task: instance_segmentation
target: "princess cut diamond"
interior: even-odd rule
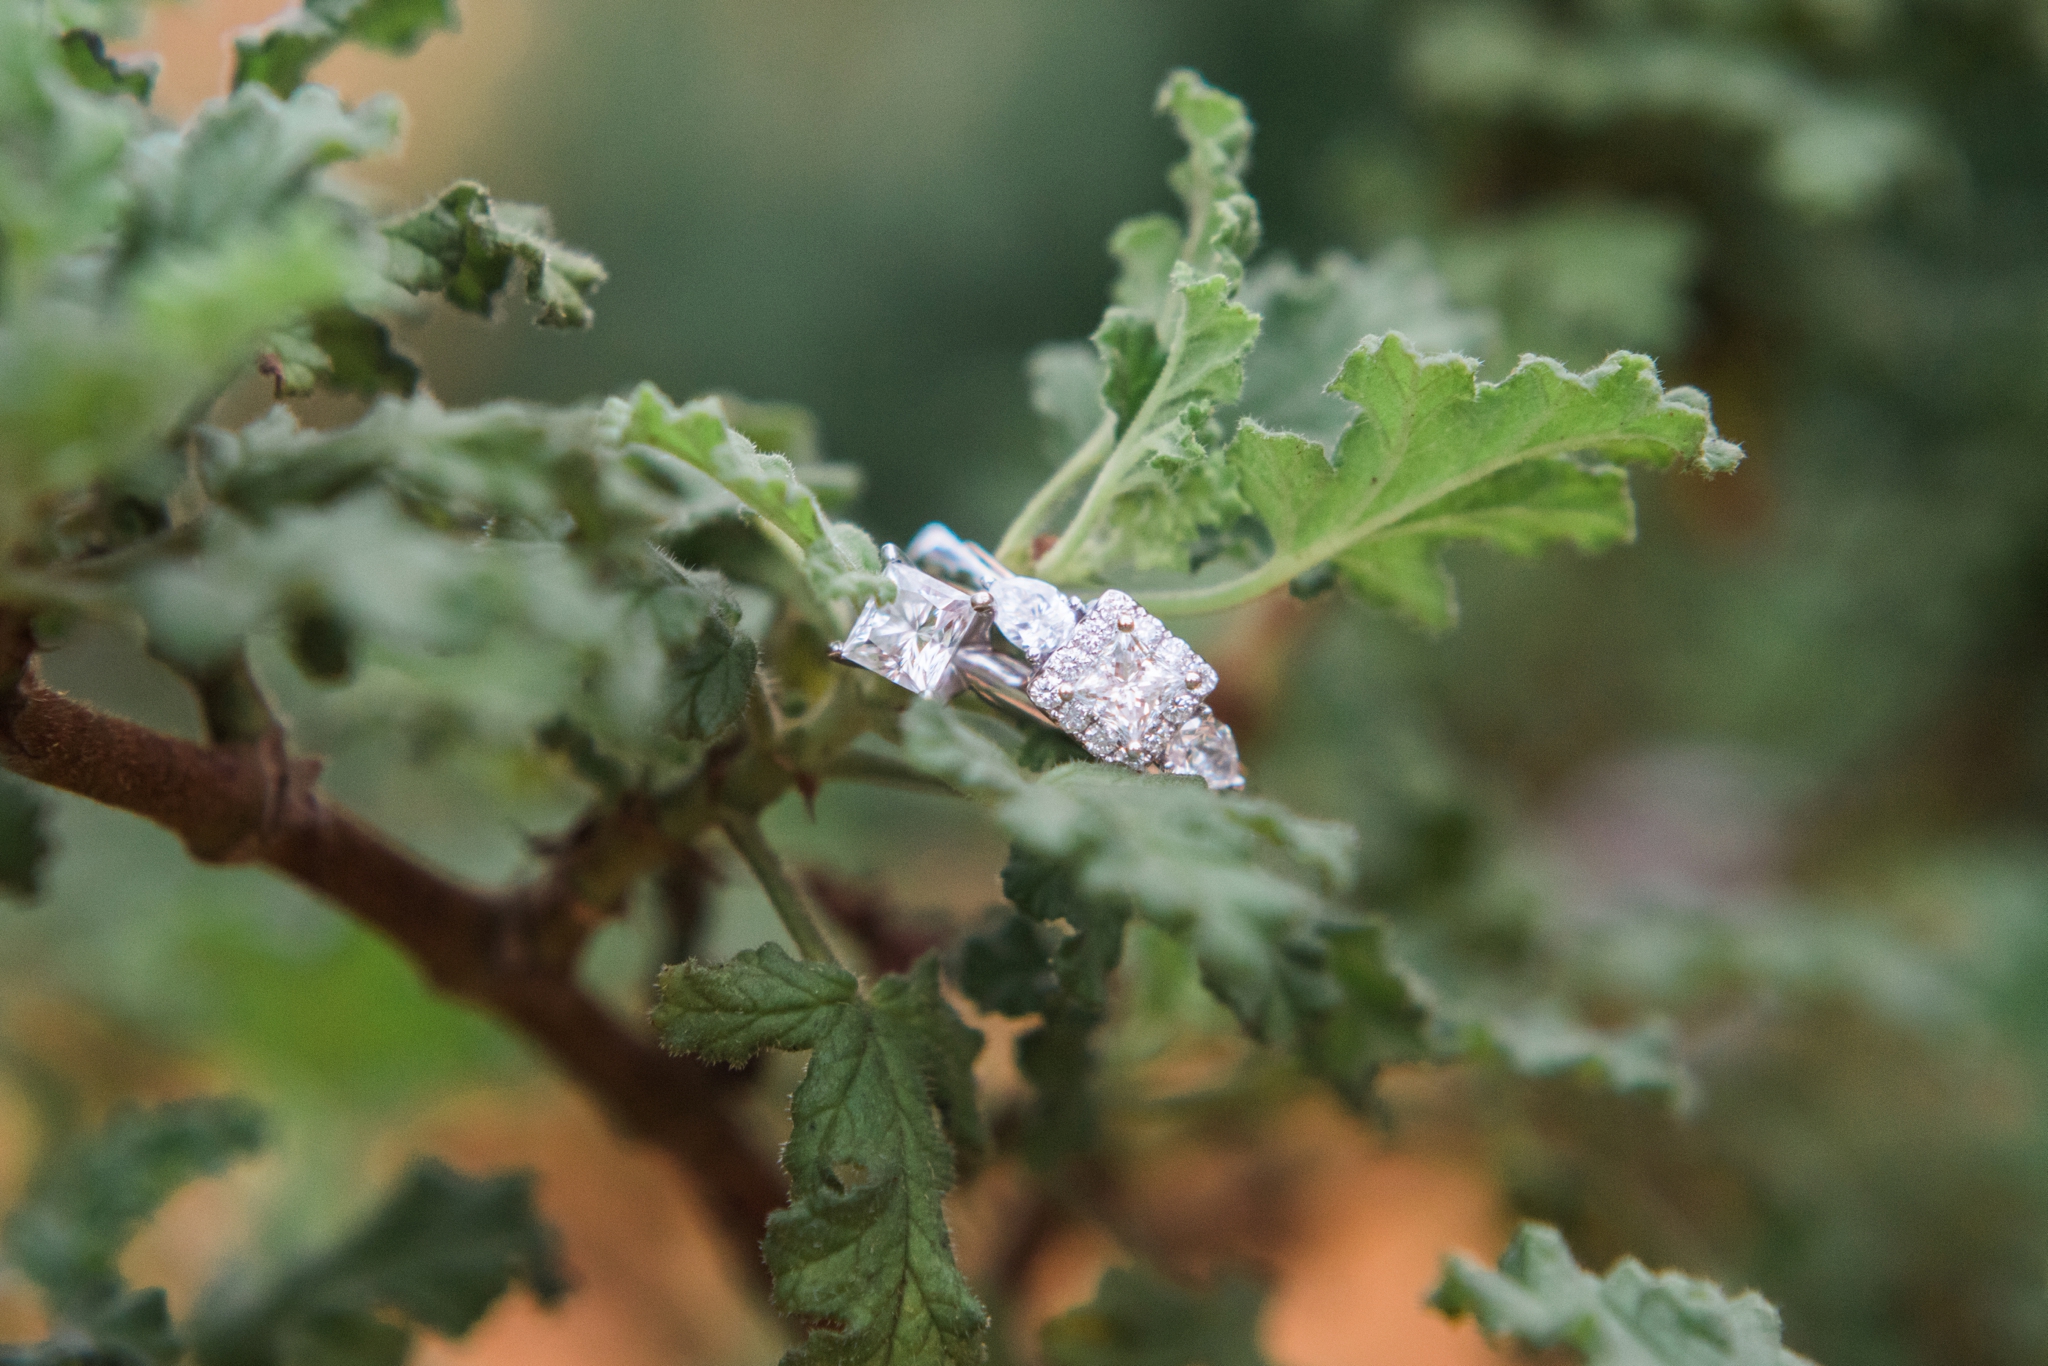
[[[841,659],[868,669],[915,693],[941,697],[955,654],[977,624],[970,595],[898,559],[886,563],[884,571],[898,589],[893,603],[870,602],[863,608],[846,638],[834,648]]]

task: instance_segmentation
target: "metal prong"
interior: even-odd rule
[[[893,543],[884,543],[880,548],[880,555],[882,560],[886,565],[903,559],[901,550]]]
[[[1184,684],[1189,691],[1193,691],[1201,687],[1205,677],[1200,671],[1191,670],[1184,677]]]
[[[970,598],[970,605],[975,612],[985,614],[994,612],[994,605],[993,595],[989,591],[984,590],[973,593]]]
[[[1118,618],[1115,625],[1119,631],[1129,633],[1135,630],[1137,623],[1135,617],[1127,615]]]

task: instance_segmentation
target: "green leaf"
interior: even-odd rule
[[[81,88],[102,95],[126,94],[143,104],[148,103],[158,72],[158,64],[152,59],[124,62],[109,56],[100,35],[89,30],[75,29],[64,34],[60,41],[64,69]]]
[[[1226,1004],[1252,1036],[1294,1056],[1353,1103],[1362,1102],[1380,1064],[1426,1055],[1424,1007],[1409,976],[1393,964],[1375,927],[1340,911],[1332,897],[1350,886],[1356,835],[1349,827],[1297,817],[1272,802],[1218,798],[1197,781],[1155,777],[1103,765],[1069,764],[1028,781],[998,748],[937,703],[917,703],[902,718],[906,754],[912,763],[991,804],[1015,849],[1006,885],[1023,913],[1043,923],[1061,919],[1081,933],[1048,956],[1042,968],[1079,1011],[1070,1030],[1052,1030],[1038,1046],[1050,1051],[1036,1072],[1070,1086],[1084,1069],[1070,1033],[1084,1035],[1099,1015],[1103,976],[1114,965],[1124,917],[1138,916],[1191,946],[1208,989]],[[982,989],[1014,999],[1022,987],[988,985]],[[1014,956],[1019,940],[1002,946]]]
[[[388,327],[349,308],[328,308],[269,339],[270,358],[263,367],[272,371],[279,395],[311,393],[323,379],[336,390],[373,398],[383,392],[410,397],[418,385],[419,366],[393,348]]]
[[[1569,1019],[1554,1009],[1513,1011],[1457,1005],[1444,1008],[1437,1023],[1435,1046],[1440,1056],[1478,1059],[1498,1063],[1519,1075],[1531,1077],[1574,1076],[1585,1078],[1614,1093],[1662,1093],[1681,1113],[1693,1105],[1696,1093],[1691,1075],[1677,1057],[1670,1028],[1654,1024],[1623,1032],[1598,1031]]]
[[[1048,1366],[1267,1366],[1257,1340],[1257,1327],[1265,1296],[1264,1288],[1247,1278],[1224,1273],[1205,1291],[1189,1290],[1143,1268],[1112,1267],[1104,1273],[1093,1301],[1047,1322],[1041,1332],[1042,1351]]]
[[[893,597],[893,585],[882,575],[879,554],[870,536],[851,524],[832,522],[788,458],[761,451],[729,422],[719,399],[699,399],[677,407],[652,384],[642,384],[629,397],[607,401],[600,422],[607,439],[622,446],[647,448],[676,457],[710,477],[759,517],[801,570],[814,593],[827,600],[862,601],[872,596]]]
[[[453,31],[459,26],[453,0],[308,0],[304,7],[281,16],[261,31],[236,38],[234,85],[259,83],[282,95],[289,95],[303,84],[311,68],[345,41],[353,41],[378,50],[398,54],[409,53],[435,31]]]
[[[987,1317],[955,1265],[940,1200],[954,1180],[954,1148],[973,1156],[986,1143],[974,1101],[971,1067],[982,1037],[959,1021],[939,991],[936,958],[927,957],[908,975],[883,978],[864,999],[853,976],[835,965],[793,960],[772,943],[715,966],[691,962],[663,970],[654,1019],[667,1047],[735,1066],[767,1048],[812,1052],[791,1102],[792,1132],[781,1159],[792,1184],[790,1206],[771,1217],[765,1244],[779,1309],[820,1326],[784,1360],[792,1366],[966,1366],[980,1360]]]
[[[325,1252],[312,1256],[260,1291],[215,1291],[199,1306],[193,1326],[194,1351],[200,1366],[291,1366],[311,1360],[325,1366],[393,1366],[402,1361],[415,1327],[456,1338],[466,1333],[514,1283],[523,1283],[544,1306],[554,1304],[566,1290],[554,1234],[535,1211],[530,1174],[513,1173],[481,1178],[465,1176],[432,1158],[415,1161],[377,1210],[355,1232]]]
[[[9,1260],[48,1294],[56,1317],[92,1329],[97,1325],[149,1334],[162,1320],[127,1292],[116,1261],[128,1241],[170,1195],[191,1180],[216,1173],[261,1145],[263,1127],[260,1113],[244,1101],[222,1098],[171,1102],[145,1110],[131,1107],[116,1111],[99,1131],[50,1153],[33,1177],[25,1197],[6,1220],[0,1241]]]
[[[1051,343],[1034,349],[1026,364],[1032,406],[1046,421],[1050,443],[1060,457],[1082,445],[1109,414],[1103,397],[1104,379],[1101,358],[1090,343]]]
[[[1090,1039],[1108,1014],[1111,976],[1121,958],[1129,909],[1121,904],[1078,896],[1060,865],[1018,850],[1003,870],[1004,893],[1019,910],[961,946],[961,985],[970,998],[985,1009],[1012,1016],[1040,1016],[1040,1025],[1017,1038],[1018,1067],[1038,1093],[1021,1141],[1024,1152],[1041,1168],[1052,1169],[1065,1156],[1092,1148],[1098,1129],[1097,1107],[1091,1081],[1096,1066]]]
[[[1159,94],[1158,108],[1172,115],[1189,153],[1168,175],[1186,210],[1186,227],[1177,234],[1170,220],[1147,217],[1122,226],[1110,244],[1122,267],[1112,306],[1093,339],[1101,364],[1103,404],[1117,416],[1117,439],[1070,525],[1036,570],[1066,582],[1091,579],[1116,562],[1143,568],[1187,568],[1189,547],[1201,527],[1230,523],[1241,513],[1211,420],[1216,405],[1235,401],[1243,382],[1243,359],[1259,333],[1259,318],[1235,300],[1245,258],[1258,244],[1257,206],[1242,190],[1252,128],[1239,101],[1206,85],[1191,71],[1171,75]],[[1057,405],[1074,422],[1084,411],[1064,392]]]
[[[1570,1348],[1589,1366],[1804,1366],[1805,1359],[1783,1347],[1778,1311],[1753,1291],[1731,1298],[1715,1284],[1672,1272],[1653,1274],[1632,1258],[1623,1258],[1602,1278],[1580,1269],[1557,1230],[1534,1223],[1522,1225],[1494,1271],[1461,1254],[1450,1255],[1431,1303],[1454,1319],[1471,1313],[1490,1337],[1514,1339],[1529,1349]]]
[[[798,479],[793,464],[783,456],[763,452],[728,423],[718,399],[699,399],[677,406],[652,384],[641,384],[628,398],[609,401],[604,414],[608,437],[619,444],[643,444],[676,456],[708,474],[802,549],[824,540],[829,522],[811,491]]]
[[[1234,284],[1242,278],[1244,265],[1259,244],[1260,228],[1256,204],[1244,190],[1242,177],[1249,163],[1253,127],[1241,101],[1208,85],[1193,71],[1181,70],[1170,74],[1157,96],[1156,109],[1171,115],[1189,155],[1169,171],[1168,181],[1183,202],[1187,228],[1178,258],[1198,277],[1220,272]],[[1128,271],[1135,262],[1157,261],[1157,245],[1147,245],[1160,231],[1143,225],[1119,233],[1121,256]]]
[[[1334,443],[1355,414],[1355,407],[1329,389],[1347,358],[1368,335],[1399,331],[1424,350],[1479,353],[1494,329],[1484,313],[1458,309],[1420,248],[1406,244],[1389,248],[1363,263],[1343,253],[1325,254],[1307,274],[1285,259],[1265,262],[1246,277],[1241,301],[1262,318],[1258,345],[1246,360],[1244,388],[1233,413],[1254,419],[1264,427],[1306,436],[1327,446]]]
[[[1716,434],[1704,395],[1690,388],[1664,390],[1648,358],[1619,352],[1595,370],[1575,375],[1551,361],[1529,356],[1499,383],[1478,381],[1475,362],[1458,355],[1419,356],[1401,335],[1368,338],[1347,360],[1331,390],[1361,409],[1337,445],[1334,465],[1317,443],[1242,422],[1226,456],[1244,499],[1265,523],[1275,549],[1270,560],[1241,578],[1210,588],[1150,596],[1161,610],[1209,610],[1247,600],[1329,562],[1352,590],[1437,629],[1455,619],[1455,601],[1437,558],[1445,543],[1473,539],[1521,554],[1558,540],[1593,550],[1633,535],[1633,507],[1622,472],[1610,466],[1580,463],[1587,458],[1639,462],[1688,460],[1710,473],[1734,468],[1742,451]]]
[[[668,676],[667,718],[672,730],[688,739],[712,739],[737,721],[753,685],[757,650],[751,640],[739,631],[741,613],[725,582],[715,573],[671,569],[676,581],[650,592],[643,607],[655,637],[667,654]]]
[[[51,849],[45,827],[46,808],[35,788],[10,774],[0,774],[0,892],[24,899],[33,899],[40,891],[42,869]]]
[[[495,201],[481,185],[465,181],[454,184],[434,202],[383,229],[391,245],[387,272],[393,281],[413,293],[438,293],[459,308],[488,317],[517,272],[523,272],[526,297],[540,309],[535,321],[544,327],[588,328],[594,317],[588,300],[608,277],[599,262],[554,240],[546,210],[533,206]]]
[[[399,112],[395,101],[380,96],[350,110],[331,89],[305,86],[284,99],[264,87],[238,89],[229,99],[205,104],[180,137],[174,156],[146,162],[138,177],[136,214],[127,231],[131,262],[141,253],[224,243],[252,225],[274,223],[304,205],[322,168],[389,149],[399,137]],[[322,206],[338,216],[343,200]]]

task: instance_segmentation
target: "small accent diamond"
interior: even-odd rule
[[[1233,734],[1229,726],[1216,718],[1207,706],[1203,706],[1184,722],[1167,741],[1161,758],[1161,767],[1169,773],[1201,777],[1212,790],[1241,790],[1245,780]]]
[[[890,603],[868,602],[845,639],[835,648],[842,659],[870,670],[911,691],[930,696],[939,696],[955,654],[977,622],[970,595],[898,559],[887,562],[884,572],[897,586],[897,597]]]
[[[988,590],[994,601],[995,627],[1033,663],[1040,663],[1072,635],[1078,621],[1068,598],[1050,583],[1026,577],[1012,577],[993,580]]]

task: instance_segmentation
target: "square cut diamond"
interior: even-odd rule
[[[836,648],[839,657],[868,669],[913,692],[937,697],[957,652],[977,623],[970,595],[898,559],[887,564],[884,571],[898,589],[895,601],[885,604],[872,600],[864,607],[847,636]]]

